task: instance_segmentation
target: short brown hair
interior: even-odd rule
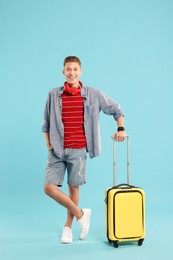
[[[81,62],[79,58],[75,56],[69,56],[65,58],[64,61],[64,67],[66,63],[69,62],[77,62],[81,67]]]

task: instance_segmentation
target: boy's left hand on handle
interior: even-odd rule
[[[120,142],[124,141],[126,137],[126,135],[127,135],[125,131],[120,131],[116,132],[116,133],[112,135],[112,139],[117,141]]]

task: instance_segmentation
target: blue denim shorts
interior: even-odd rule
[[[66,170],[67,170],[67,184],[70,186],[78,186],[82,185],[86,183],[86,163],[87,155],[86,148],[77,149],[69,148],[70,149],[65,149],[61,158],[56,155],[55,155],[53,150],[47,151],[49,152],[46,164],[45,184],[54,184],[58,186],[62,186]]]

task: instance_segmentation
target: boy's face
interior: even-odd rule
[[[79,79],[82,73],[82,71],[80,65],[76,62],[67,62],[64,67],[63,73],[66,78],[67,83],[71,86],[76,87],[80,86],[79,85]]]

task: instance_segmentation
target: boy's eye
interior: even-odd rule
[[[66,68],[66,72],[70,72],[73,71],[77,72],[78,70],[78,68],[72,68],[74,69],[68,68]]]

